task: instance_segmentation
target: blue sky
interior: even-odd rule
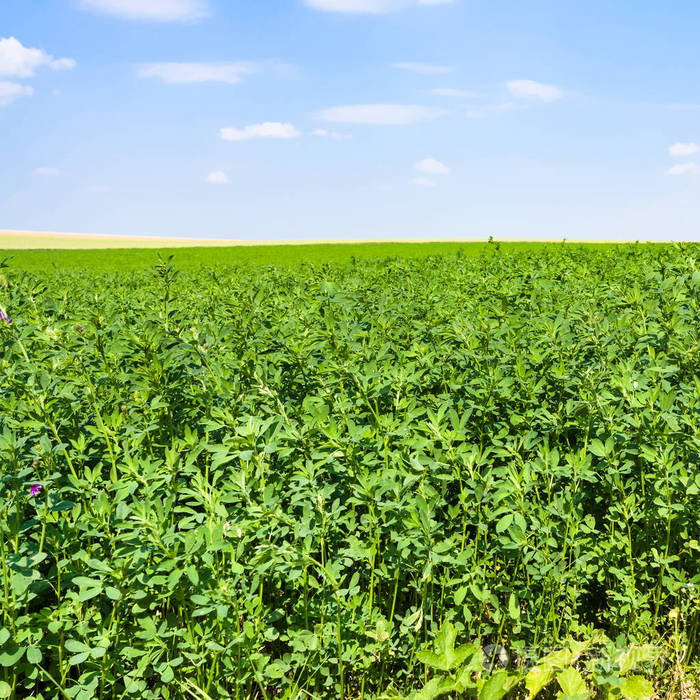
[[[665,3],[640,1],[386,0],[2,0],[0,7],[0,228],[115,234],[263,239],[430,237],[698,239],[700,235],[700,55],[697,49],[700,3],[687,0]]]

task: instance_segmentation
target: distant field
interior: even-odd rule
[[[29,234],[20,237],[17,233],[0,232],[0,257],[12,257],[12,267],[33,271],[61,268],[65,269],[88,268],[101,271],[132,270],[153,266],[160,256],[174,255],[177,268],[189,269],[206,266],[257,265],[294,265],[304,263],[325,263],[348,262],[354,259],[378,259],[395,257],[418,258],[435,255],[460,253],[470,258],[497,249],[495,244],[481,241],[392,242],[296,243],[280,244],[234,243],[211,240],[196,241],[197,245],[193,246],[194,239],[129,238],[52,234]],[[501,250],[515,252],[565,245],[573,247],[600,247],[610,245],[606,243],[540,242],[500,242]]]
[[[125,248],[157,248],[170,247],[174,248],[212,246],[228,246],[232,244],[230,240],[193,238],[117,236],[90,234],[79,234],[7,230],[0,229],[0,249],[9,250],[54,249],[102,249]]]

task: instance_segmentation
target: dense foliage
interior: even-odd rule
[[[382,692],[489,696],[482,650],[496,644],[522,656],[559,645],[567,655],[564,697],[589,697],[574,663],[591,640],[604,634],[620,647],[653,644],[675,652],[675,661],[687,667],[697,652],[700,518],[700,273],[695,264],[698,248],[629,246],[598,250],[553,246],[542,251],[442,257],[294,267],[211,267],[178,274],[170,265],[122,274],[54,270],[43,275],[5,268],[0,292],[0,481],[0,697],[140,698],[373,697]],[[620,698],[619,665],[599,675]],[[521,693],[525,687],[514,670],[501,692]],[[635,682],[643,689],[647,652],[641,653]],[[472,668],[450,681],[458,659]]]

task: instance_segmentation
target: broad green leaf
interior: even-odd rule
[[[550,667],[555,671],[563,669],[571,665],[575,659],[575,652],[569,649],[561,649],[547,655],[537,663],[541,667]]]
[[[588,700],[589,696],[588,690],[584,680],[578,671],[572,665],[557,673],[557,680],[565,697],[569,700]]]
[[[511,593],[509,599],[508,606],[509,614],[512,620],[519,621],[520,619],[520,608],[518,604],[518,600],[514,593]]]
[[[121,594],[119,590],[111,586],[105,587],[105,592],[108,598],[115,601],[121,599]]]
[[[519,675],[512,674],[505,670],[499,670],[486,679],[480,679],[478,683],[478,696],[479,700],[500,700],[519,682]]]
[[[417,658],[423,663],[429,667],[444,671],[448,671],[456,668],[462,664],[465,659],[476,651],[478,647],[474,645],[463,645],[455,649],[455,643],[457,636],[457,632],[453,625],[449,621],[445,621],[434,642],[434,651],[424,650],[417,653]]]
[[[534,698],[548,685],[554,680],[555,674],[555,669],[551,666],[536,666],[531,669],[526,676],[525,685],[530,694],[529,698]]]
[[[432,700],[445,694],[453,692],[454,688],[454,684],[449,678],[434,678],[429,681],[422,690],[418,691],[410,696],[412,700]]]
[[[631,671],[639,667],[643,664],[657,660],[659,657],[659,649],[651,645],[633,646],[621,653],[616,660],[619,666],[621,675],[626,675]]]
[[[41,662],[43,657],[41,649],[35,646],[31,646],[27,648],[26,655],[27,661],[31,664],[37,664]]]
[[[10,647],[4,650],[0,651],[0,666],[7,667],[11,667],[18,663],[25,652],[26,648],[11,643]]]
[[[65,641],[64,646],[66,650],[72,653],[81,653],[90,652],[90,647],[84,643],[78,640],[73,639],[69,639]]]
[[[500,519],[496,525],[496,531],[499,535],[503,533],[509,528],[513,521],[513,514],[511,513],[505,515]]]
[[[478,647],[476,652],[472,655],[467,664],[460,671],[455,685],[458,692],[465,692],[466,689],[476,687],[476,682],[473,677],[475,674],[482,673],[484,669],[484,665],[485,657],[482,649]]]
[[[83,653],[77,654],[70,657],[69,662],[70,665],[78,665],[84,663],[90,656],[89,652],[85,652]]]
[[[174,669],[169,665],[167,665],[161,674],[161,679],[163,683],[169,684],[174,678]]]
[[[597,439],[593,439],[589,445],[589,449],[591,453],[597,456],[602,458],[606,457],[607,453],[606,447],[601,440]]]
[[[642,676],[632,676],[626,679],[621,689],[621,693],[625,700],[648,700],[654,696],[654,689],[652,683]]]

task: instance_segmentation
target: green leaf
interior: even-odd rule
[[[519,679],[518,675],[512,674],[505,670],[499,670],[486,679],[480,679],[478,686],[478,696],[479,700],[500,700],[518,683]]]
[[[89,588],[102,587],[102,580],[86,577],[76,577],[73,579],[73,583],[77,584],[81,589],[85,588]]]
[[[410,696],[411,700],[431,700],[445,694],[453,692],[454,688],[454,683],[448,678],[435,678],[430,680],[423,689],[414,693]]]
[[[84,643],[78,640],[73,639],[69,639],[65,641],[64,646],[66,650],[72,653],[81,653],[90,652],[90,647]]]
[[[451,622],[445,621],[435,640],[434,651],[425,650],[418,652],[417,657],[420,661],[429,667],[444,671],[449,671],[461,665],[466,658],[475,652],[479,648],[475,645],[463,645],[455,649],[455,644],[457,633]]]
[[[513,521],[513,514],[511,513],[505,515],[500,519],[496,525],[496,533],[501,534],[509,528]]]
[[[647,700],[654,695],[654,689],[652,683],[642,676],[632,676],[625,679],[625,682],[621,689],[621,693],[625,700]]]
[[[619,666],[621,675],[626,675],[631,671],[645,663],[651,662],[657,659],[660,651],[650,644],[643,646],[633,646],[622,652],[616,660]]]
[[[25,576],[20,573],[15,573],[11,578],[11,586],[16,596],[19,597],[23,595],[29,587],[33,580],[31,576]]]
[[[590,442],[589,448],[590,452],[596,456],[603,458],[607,455],[607,451],[605,446],[600,439],[595,439]]]
[[[174,679],[174,669],[169,665],[167,665],[161,674],[161,682],[168,684]]]
[[[20,647],[13,643],[9,648],[0,652],[0,666],[7,667],[11,667],[18,663],[27,648],[23,647]]]
[[[10,637],[11,636],[10,631],[5,628],[0,628],[0,645],[3,645]]]
[[[34,646],[30,646],[27,650],[26,655],[27,661],[31,664],[37,664],[41,662],[43,657],[42,652],[38,647]]]
[[[103,588],[93,588],[81,590],[79,593],[78,598],[81,602],[85,602],[101,594]]]
[[[121,599],[121,594],[119,590],[114,587],[110,586],[105,588],[105,592],[108,598],[115,601]]]
[[[544,668],[551,667],[554,671],[561,670],[571,665],[574,661],[576,656],[575,652],[569,649],[561,649],[545,656],[538,664],[540,667]]]
[[[572,665],[557,673],[557,680],[564,694],[568,700],[588,700],[589,696],[588,690],[585,682],[578,671]]]
[[[191,565],[185,570],[186,574],[191,583],[196,586],[198,585],[200,580],[198,572],[195,566]]]
[[[482,649],[478,647],[476,652],[472,656],[466,666],[464,666],[460,672],[455,685],[458,692],[463,693],[468,689],[476,687],[476,683],[473,678],[475,674],[483,672],[485,657]]]
[[[534,698],[548,685],[554,680],[555,670],[552,666],[536,666],[530,670],[526,677],[525,685],[530,694],[530,698]]]
[[[87,652],[83,653],[77,654],[69,658],[69,665],[78,665],[84,662],[89,658],[90,654]]]
[[[516,621],[520,621],[520,608],[518,604],[518,601],[515,595],[511,592],[509,599],[508,608],[510,617]]]
[[[11,697],[12,689],[10,685],[4,681],[0,681],[0,698],[5,699]]]

